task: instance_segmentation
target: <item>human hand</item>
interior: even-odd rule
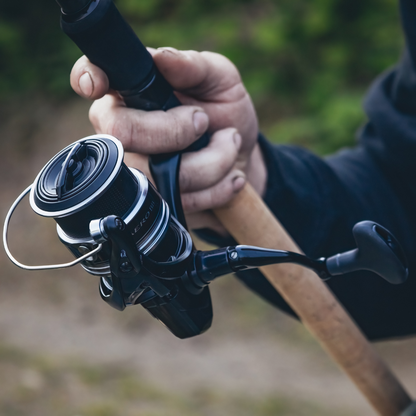
[[[106,133],[117,137],[130,154],[126,155],[126,163],[141,170],[150,178],[147,159],[148,155],[185,149],[208,129],[212,136],[208,146],[198,151],[183,154],[179,179],[183,206],[189,226],[193,228],[209,227],[220,233],[224,231],[210,211],[227,203],[244,185],[247,178],[260,195],[265,191],[266,171],[261,152],[257,143],[258,125],[254,108],[236,67],[226,58],[214,53],[189,51],[181,52],[171,48],[161,48],[157,50],[149,49],[160,72],[174,88],[179,99],[184,105],[164,112],[158,111],[148,112],[127,108],[117,92],[109,90],[108,79],[102,70],[90,63],[86,57],[81,57],[74,66],[71,75],[71,84],[74,90],[83,97],[96,100],[90,109],[90,119],[97,133]]]

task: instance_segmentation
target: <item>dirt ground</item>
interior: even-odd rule
[[[99,297],[97,279],[76,268],[67,271],[25,272],[14,267],[2,252],[0,256],[1,273],[0,278],[0,415],[60,416],[175,415],[323,415],[375,415],[371,409],[349,381],[335,366],[300,324],[271,307],[244,288],[237,280],[230,276],[211,284],[215,318],[212,328],[201,336],[187,340],[177,340],[139,306],[120,312],[111,309]],[[33,98],[29,105],[17,100],[0,105],[1,156],[1,215],[3,219],[14,198],[32,181],[45,163],[64,146],[92,132],[87,119],[88,104],[77,99],[61,104]],[[10,236],[12,250],[19,259],[30,264],[48,263],[72,259],[56,238],[54,222],[37,217],[30,209],[26,199],[12,220]],[[411,393],[416,394],[416,338],[379,343],[375,346],[394,369]]]

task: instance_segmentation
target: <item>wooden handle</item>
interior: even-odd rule
[[[379,414],[385,416],[398,416],[411,402],[410,397],[391,371],[379,356],[328,288],[313,271],[294,264],[282,264],[263,267],[261,271],[297,314],[304,324],[332,358],[347,374]],[[269,248],[300,252],[299,248],[250,185],[246,185],[244,189],[227,205],[215,211],[215,213],[224,226],[239,243]]]

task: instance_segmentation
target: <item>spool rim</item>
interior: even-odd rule
[[[73,143],[66,147],[47,162],[36,177],[29,195],[29,199],[30,205],[34,212],[41,216],[51,218],[60,218],[75,214],[94,202],[104,193],[119,174],[123,162],[124,154],[124,150],[120,141],[113,136],[105,134],[97,134],[95,135],[87,136]],[[91,140],[103,139],[103,138],[111,141],[116,145],[118,153],[116,162],[110,175],[101,186],[83,201],[69,208],[56,211],[47,211],[38,207],[35,200],[35,195],[38,184],[46,168],[52,164],[59,157],[66,151],[71,149],[75,144]]]

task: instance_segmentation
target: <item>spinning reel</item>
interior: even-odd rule
[[[123,161],[124,152],[121,143],[112,136],[100,134],[84,138],[66,147],[48,162],[31,185],[17,199],[10,209],[5,221],[3,240],[7,255],[17,266],[29,270],[52,269],[70,267],[79,263],[87,272],[100,278],[99,290],[102,299],[116,309],[122,310],[127,306],[140,304],[179,338],[187,338],[204,332],[210,327],[213,314],[208,284],[217,277],[234,272],[276,263],[296,263],[314,270],[324,281],[336,275],[362,270],[371,270],[392,284],[404,283],[408,274],[406,258],[398,242],[390,232],[374,222],[366,221],[356,224],[353,231],[358,248],[328,258],[312,259],[297,253],[242,245],[232,246],[210,251],[197,251],[187,230],[172,214],[170,207],[142,172],[126,166]],[[53,218],[57,224],[57,232],[61,241],[77,259],[67,264],[44,266],[27,266],[15,260],[8,247],[7,236],[10,219],[16,207],[29,191],[31,208],[39,215]]]

